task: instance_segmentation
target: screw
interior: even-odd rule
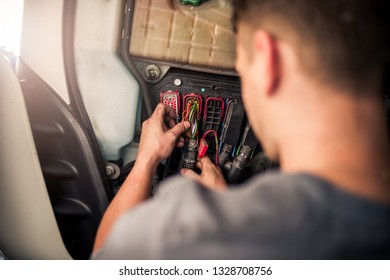
[[[106,165],[106,172],[107,176],[112,176],[115,172],[114,166],[113,168],[111,165]]]
[[[151,80],[155,80],[159,78],[161,72],[158,66],[152,64],[152,65],[147,66],[145,70],[145,74],[147,79]]]
[[[120,167],[115,164],[111,163],[107,163],[106,166],[106,173],[108,177],[110,180],[114,180],[118,178],[120,174]]]

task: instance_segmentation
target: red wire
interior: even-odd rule
[[[206,132],[202,137],[203,141],[207,135],[211,133],[213,133],[215,137],[216,146],[215,161],[215,162],[217,166],[219,165],[218,150],[218,136],[216,131],[214,130],[210,130]]]

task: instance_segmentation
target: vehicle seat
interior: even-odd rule
[[[21,87],[14,71],[3,55],[0,54],[0,155],[0,247],[5,256],[11,259],[72,259],[64,245],[51,204],[43,176],[36,149]]]

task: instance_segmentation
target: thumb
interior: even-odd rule
[[[172,133],[175,137],[177,139],[183,133],[188,129],[190,128],[190,123],[186,121],[179,123],[171,129],[170,128],[169,133]]]
[[[188,178],[191,178],[199,182],[201,177],[196,173],[192,170],[185,168],[184,168],[180,170],[181,175],[182,175]]]
[[[211,169],[215,167],[213,166],[215,166],[211,160],[208,156],[204,156],[206,157],[202,157],[199,162],[200,163],[199,165],[201,166],[199,166],[202,171],[206,170],[210,170]]]

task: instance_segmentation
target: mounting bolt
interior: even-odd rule
[[[161,72],[159,67],[155,65],[151,64],[152,65],[148,65],[145,69],[145,75],[148,80],[157,80],[160,76],[160,74]]]
[[[120,168],[116,164],[110,163],[106,163],[106,173],[108,177],[110,180],[114,180],[118,178],[120,174]]]
[[[107,176],[112,176],[115,172],[115,170],[113,166],[109,165],[107,165],[106,168],[106,172]]]

